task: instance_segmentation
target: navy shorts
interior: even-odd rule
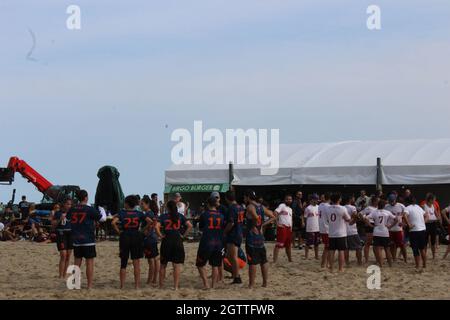
[[[87,246],[74,246],[74,257],[79,259],[83,258],[87,259],[91,259],[96,257],[96,246],[94,245],[91,245]]]
[[[246,249],[247,261],[249,265],[261,265],[267,263],[267,256],[265,247],[254,247],[246,246]]]
[[[58,251],[68,250],[72,250],[73,248],[72,234],[71,231],[58,231],[57,229],[56,234],[56,242]]]
[[[145,258],[150,259],[157,257],[159,254],[158,247],[158,243],[156,242],[144,242],[144,252]]]
[[[209,261],[209,264],[213,267],[219,267],[222,265],[223,257],[223,250],[208,250],[200,248],[199,248],[197,253],[196,266],[199,267],[204,267]]]

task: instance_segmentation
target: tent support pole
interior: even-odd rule
[[[234,189],[232,185],[232,184],[234,177],[234,171],[233,164],[231,161],[229,164],[229,190],[233,191]]]
[[[377,160],[377,166],[376,183],[376,190],[378,191],[382,191],[382,171],[381,158],[378,157]]]

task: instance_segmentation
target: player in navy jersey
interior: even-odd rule
[[[132,260],[134,269],[135,288],[139,290],[140,284],[140,259],[143,258],[144,252],[144,237],[140,230],[141,226],[145,220],[147,224],[147,228],[149,228],[151,224],[150,218],[145,216],[143,212],[137,211],[136,208],[139,204],[139,199],[134,195],[128,195],[124,201],[124,210],[121,210],[118,214],[113,217],[112,224],[113,228],[120,236],[119,243],[121,264],[120,262],[120,288],[122,289],[124,286],[126,278],[126,270],[129,258]],[[119,224],[120,223],[121,227],[119,230]]]
[[[75,264],[80,268],[83,258],[86,259],[86,266],[87,288],[91,289],[93,284],[94,264],[94,258],[96,257],[95,236],[95,223],[98,222],[106,221],[106,215],[102,215],[94,208],[88,205],[88,193],[84,190],[79,190],[78,197],[80,203],[72,207],[67,214],[67,218],[70,222],[71,226],[74,250]]]
[[[228,204],[229,205],[228,212],[226,219],[226,226],[224,232],[226,246],[227,258],[231,262],[232,266],[232,272],[233,280],[232,284],[241,284],[242,282],[239,273],[240,268],[239,265],[238,255],[238,251],[241,245],[243,237],[243,230],[242,228],[245,217],[245,211],[242,206],[237,204],[236,199],[234,192],[230,190],[226,193],[225,197]]]
[[[157,277],[159,273],[160,263],[157,258],[159,254],[158,249],[158,238],[155,230],[157,222],[157,217],[155,213],[151,209],[153,201],[146,195],[144,195],[141,201],[140,205],[143,212],[145,216],[149,218],[152,221],[147,229],[147,221],[144,221],[143,225],[144,235],[144,253],[145,257],[148,261],[149,267],[148,275],[147,284],[151,284],[156,285],[157,281]]]
[[[162,214],[159,219],[159,223],[156,226],[156,232],[159,237],[162,238],[160,254],[160,264],[159,287],[163,288],[165,277],[167,264],[171,261],[173,265],[174,289],[178,291],[179,285],[179,281],[181,270],[181,266],[184,262],[185,258],[185,253],[183,243],[184,236],[191,230],[192,226],[180,212],[179,214],[176,202],[172,200],[167,203],[168,213]]]
[[[223,231],[225,226],[224,215],[218,211],[219,201],[216,197],[210,197],[208,200],[208,207],[206,211],[204,211],[200,217],[199,226],[202,233],[197,254],[196,264],[203,282],[204,289],[208,289],[209,287],[207,279],[206,269],[205,267],[208,262],[212,267],[212,281],[211,285],[212,289],[219,280],[219,270],[222,265],[224,244]]]
[[[56,240],[57,248],[60,254],[59,269],[59,279],[65,278],[68,267],[70,262],[70,258],[72,254],[73,248],[73,243],[70,222],[67,218],[67,214],[72,206],[72,200],[68,198],[64,200],[62,205],[61,210],[56,212],[52,218],[52,223],[55,227],[56,233]]]
[[[246,248],[247,260],[249,267],[249,289],[253,288],[255,284],[257,265],[260,265],[263,279],[263,287],[267,287],[268,275],[268,268],[266,250],[264,243],[264,230],[265,226],[270,224],[275,221],[275,217],[272,211],[269,210],[256,201],[256,193],[252,190],[248,190],[243,197],[246,204],[246,225],[247,229],[246,238]],[[266,222],[265,220],[265,215],[269,218]]]

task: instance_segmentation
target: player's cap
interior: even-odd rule
[[[181,198],[181,194],[179,193],[175,193],[174,197],[177,198]]]
[[[395,201],[397,199],[397,195],[393,193],[391,193],[390,195],[389,193],[388,200],[389,201]]]
[[[210,196],[212,198],[220,198],[220,196],[219,192],[215,191],[211,193]]]

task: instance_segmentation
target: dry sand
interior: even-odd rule
[[[132,267],[129,267],[126,290],[118,290],[118,270],[119,266],[118,251],[118,242],[102,242],[97,245],[97,258],[95,264],[95,272],[94,289],[90,291],[83,289],[86,281],[82,280],[82,290],[68,290],[64,281],[57,279],[57,264],[59,258],[55,244],[41,244],[22,241],[14,243],[10,242],[0,242],[0,299],[213,299],[370,299],[450,299],[450,260],[444,261],[440,260],[446,247],[440,246],[439,259],[434,261],[430,260],[428,269],[423,273],[416,273],[411,262],[407,264],[398,261],[393,268],[382,268],[381,290],[369,290],[366,286],[367,277],[366,268],[356,266],[352,254],[352,266],[342,274],[332,274],[321,269],[318,262],[312,258],[305,261],[303,257],[304,251],[295,249],[293,257],[294,262],[289,264],[284,255],[280,255],[280,261],[276,264],[270,264],[270,279],[268,288],[247,289],[247,267],[242,273],[244,284],[232,286],[225,284],[214,290],[201,290],[201,283],[194,265],[197,247],[196,243],[186,244],[187,259],[182,272],[180,291],[172,291],[171,266],[164,290],[144,285],[141,290],[133,290]],[[142,274],[143,284],[146,280],[147,263],[142,259]],[[269,243],[267,247],[269,258],[272,257],[273,244]],[[262,284],[258,273],[257,284]]]

